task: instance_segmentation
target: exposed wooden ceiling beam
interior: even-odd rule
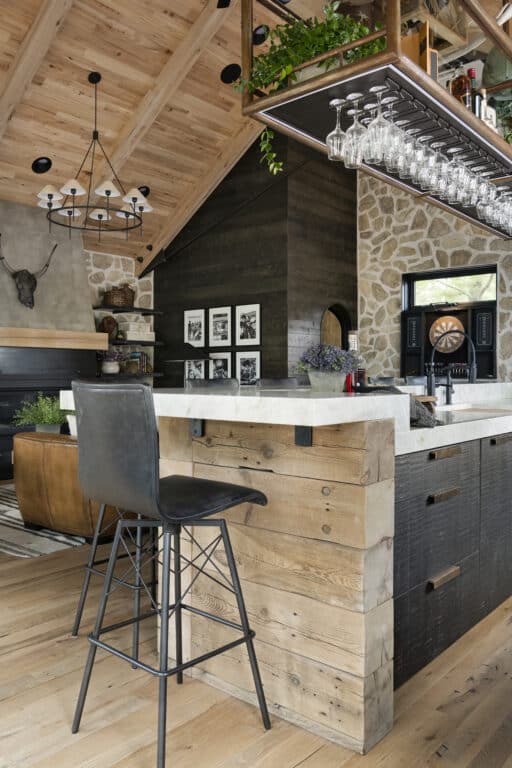
[[[170,57],[157,78],[152,88],[147,92],[120,135],[115,147],[110,153],[113,166],[118,171],[131,155],[151,127],[165,105],[170,102],[195,63],[237,5],[237,0],[233,0],[229,8],[223,9],[217,8],[217,0],[209,0],[185,37]]]
[[[227,141],[223,151],[212,165],[206,175],[197,179],[196,183],[189,194],[183,198],[180,204],[173,212],[171,216],[152,243],[153,249],[151,253],[146,255],[142,263],[137,266],[138,275],[145,269],[158,254],[162,248],[166,247],[179,233],[185,225],[252,144],[260,133],[262,129],[261,125],[252,120],[248,120],[241,127],[237,134]]]
[[[0,141],[6,131],[9,121],[46,56],[52,42],[66,15],[72,6],[73,0],[44,0],[41,4],[39,11],[23,41],[8,71],[4,90],[0,97]]]
[[[486,11],[479,0],[460,0],[462,6],[469,16],[473,19],[486,35],[505,55],[508,59],[512,61],[512,40],[497,22],[495,18]]]

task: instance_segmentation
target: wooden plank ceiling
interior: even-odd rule
[[[48,182],[58,187],[75,175],[89,143],[92,129],[93,91],[86,78],[91,69],[103,73],[99,93],[99,131],[103,144],[112,157],[117,172],[126,188],[146,184],[152,189],[149,200],[155,211],[145,217],[143,232],[135,231],[126,242],[122,234],[103,235],[101,245],[92,233],[84,237],[85,248],[143,258],[142,269],[166,246],[259,134],[262,125],[241,116],[240,95],[220,80],[220,72],[226,65],[240,62],[240,2],[232,0],[229,8],[217,9],[217,0],[15,0],[0,0],[0,199],[36,206],[38,190]],[[295,0],[294,7],[300,14],[318,13],[324,0]],[[35,175],[30,168],[34,158],[48,155],[54,164],[48,174]],[[256,24],[276,22],[261,6],[256,13]],[[41,227],[46,226],[45,213],[41,209]]]

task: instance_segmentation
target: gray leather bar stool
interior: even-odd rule
[[[243,486],[176,475],[159,479],[158,434],[151,387],[143,384],[108,384],[72,382],[77,420],[80,482],[87,497],[140,515],[140,519],[123,518],[118,521],[93,631],[89,636],[90,646],[72,727],[73,734],[79,729],[97,648],[104,650],[159,678],[157,756],[157,768],[165,767],[167,695],[167,679],[175,674],[178,684],[183,682],[183,671],[242,644],[246,645],[264,727],[269,730],[270,722],[253,642],[254,632],[250,627],[225,519],[208,517],[241,503],[266,504],[268,499],[261,492]],[[138,580],[151,602],[151,609],[140,614],[138,604],[135,617],[107,626],[103,625],[109,596],[115,588],[114,572],[120,547],[128,551],[126,536],[134,542],[133,534],[144,528],[157,529],[161,534],[162,571],[160,603],[155,602],[143,579],[143,559],[130,558]],[[223,584],[235,595],[241,622],[236,623],[192,606],[185,598],[191,589],[190,585],[182,593],[181,576],[187,567],[195,571],[194,579],[202,574],[221,584],[217,572],[214,577],[206,570],[215,548],[221,541],[226,555],[229,576],[220,572],[227,584]],[[213,620],[238,632],[236,639],[197,658],[183,662],[182,635],[182,615],[185,611]],[[159,662],[156,668],[139,660],[138,643],[134,642],[132,656],[100,639],[108,632],[131,625],[138,628],[141,621],[152,616],[159,616]],[[212,547],[201,547],[188,527],[210,526],[218,531]],[[199,565],[199,555],[190,559],[181,554],[180,539],[182,531],[191,537],[205,560]],[[175,625],[176,665],[169,667],[168,650],[170,619],[173,615]],[[173,554],[174,598],[170,600],[171,553]]]

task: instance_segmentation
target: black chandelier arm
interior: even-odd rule
[[[92,139],[90,143],[86,153],[78,170],[74,177],[75,179],[79,179],[79,176],[88,157],[92,147],[94,143],[94,139]],[[66,194],[63,203],[61,207],[65,207],[66,206],[66,202],[70,194]]]
[[[92,147],[91,168],[88,186],[87,199],[86,206],[87,210],[89,209],[90,205],[91,190],[93,178],[94,170],[95,148],[96,142],[93,138]]]
[[[126,195],[126,191],[114,168],[113,167],[109,158],[99,138],[98,137],[97,142],[109,167],[112,172],[114,178],[117,182],[121,189],[123,194]]]
[[[98,232],[98,225],[90,226],[86,226],[87,216],[91,206],[83,205],[81,206],[63,206],[49,210],[47,214],[48,221],[56,225],[76,230]],[[113,213],[122,212],[125,217],[125,222],[123,226],[115,227],[109,226],[105,219],[106,226],[101,230],[106,233],[113,232],[124,232],[133,230],[142,226],[142,216],[137,213],[131,213],[126,216],[126,212],[120,208],[111,206],[108,212]],[[58,212],[65,209],[70,212],[80,210],[85,210],[85,224],[73,223],[69,220],[73,217],[68,215],[67,220],[58,220],[63,219],[62,215]],[[100,210],[108,210],[103,206],[99,206]]]

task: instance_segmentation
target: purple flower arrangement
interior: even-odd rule
[[[356,370],[359,366],[359,358],[356,352],[349,350],[344,350],[336,345],[324,344],[315,344],[303,353],[297,366],[297,369],[302,372],[307,372],[311,370],[316,371],[337,372],[341,374],[347,374]]]

